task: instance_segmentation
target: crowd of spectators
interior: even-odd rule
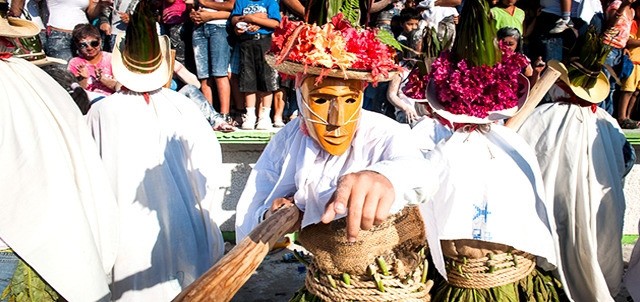
[[[177,74],[171,88],[179,90],[186,86],[193,99],[206,100],[211,108],[205,108],[214,130],[231,131],[236,128],[266,130],[283,125],[298,114],[292,80],[281,77],[264,62],[263,58],[269,47],[273,30],[283,16],[300,20],[304,15],[305,0],[153,0],[158,18],[158,33],[169,35],[176,60],[195,81],[186,81]],[[639,3],[632,0],[545,0],[536,1],[493,0],[491,10],[501,42],[528,56],[533,63],[523,72],[533,85],[549,60],[568,60],[575,41],[592,25],[598,31],[611,27],[605,34],[605,42],[612,47],[603,70],[610,80],[610,95],[599,105],[617,119],[622,128],[635,129],[640,126],[636,100],[640,79],[640,41],[638,37]],[[92,0],[86,1],[28,0],[22,13],[41,25],[44,50],[49,56],[62,58],[70,62],[68,68],[78,79],[81,86],[89,91],[107,95],[121,87],[111,79],[107,61],[114,46],[116,35],[125,31],[131,13],[140,0]],[[369,14],[362,14],[361,24],[389,31],[404,47],[398,54],[398,60],[409,70],[419,56],[425,28],[433,28],[445,49],[451,46],[456,34],[456,24],[465,0],[376,0],[369,10]],[[397,81],[367,87],[363,105],[364,109],[383,113],[401,122],[412,123],[421,115],[420,106],[398,92],[409,73],[403,73]]]

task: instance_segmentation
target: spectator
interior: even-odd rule
[[[525,17],[525,12],[521,9],[516,6],[517,0],[500,0],[495,7],[491,8],[491,12],[496,20],[496,30],[499,30],[504,27],[510,27],[515,28],[521,33],[523,33],[523,25]]]
[[[554,28],[550,30],[550,34],[557,34],[562,32],[567,29],[571,28],[573,25],[570,18],[571,14],[571,0],[559,0],[560,4],[561,14],[561,18],[556,21]]]
[[[571,21],[574,26],[557,34],[551,34],[550,32],[555,26],[555,22],[562,17],[562,11],[559,0],[540,0],[541,9],[540,14],[535,17],[535,24],[528,39],[529,42],[527,54],[530,58],[542,57],[543,61],[546,62],[553,59],[558,60],[563,60],[575,43],[578,35],[586,32],[587,25],[592,24],[598,29],[602,19],[602,6],[599,0],[572,0],[571,11]]]
[[[47,55],[69,61],[74,55],[72,32],[76,25],[90,23],[90,21],[98,17],[105,7],[109,6],[113,3],[112,0],[99,0],[95,1],[91,0],[74,1],[56,0],[46,0],[47,6],[49,10],[49,16],[47,26],[47,34],[46,47]]]
[[[139,0],[114,0],[113,6],[105,7],[100,15],[98,24],[99,28],[105,35],[104,49],[109,52],[112,52],[115,42],[115,38],[117,34],[124,33],[127,25],[129,21],[130,15],[134,10]]]
[[[211,87],[212,78],[215,82],[220,111],[225,121],[231,121],[230,115],[231,89],[229,75],[228,73],[231,54],[231,48],[229,42],[229,36],[226,25],[235,1],[236,0],[229,0],[224,2],[208,1],[201,2],[202,7],[192,11],[190,14],[192,20],[196,26],[193,32],[193,40],[192,40],[196,66],[197,75],[201,82],[201,91],[210,104],[213,104],[213,93]]]
[[[182,64],[185,64],[185,42],[183,36],[184,32],[183,27],[184,22],[188,19],[188,15],[191,7],[186,5],[185,0],[165,0],[162,12],[161,27],[162,28],[161,33],[169,36],[171,41],[171,48],[176,51],[175,59]]]
[[[106,96],[111,94],[120,89],[121,85],[114,79],[111,66],[111,53],[102,51],[102,42],[99,30],[91,24],[78,24],[74,29],[72,33],[73,41],[78,51],[79,56],[71,59],[68,66],[69,71],[76,77],[80,86],[88,91],[102,94]]]
[[[456,35],[456,25],[458,22],[458,11],[454,6],[460,5],[461,1],[460,0],[444,1],[424,0],[418,4],[418,8],[422,10],[421,14],[422,18],[420,28],[427,26],[428,27],[436,29],[436,33],[439,41],[446,46],[442,48],[450,48],[452,45]]]
[[[514,52],[522,53],[522,38],[520,32],[516,28],[510,27],[504,27],[497,31],[497,37],[499,41],[510,48]],[[539,56],[533,64],[528,64],[523,71],[523,73],[529,80],[531,88],[539,80],[540,76],[546,65]]]
[[[615,71],[622,62],[622,58],[626,44],[629,38],[632,23],[635,17],[635,12],[629,5],[636,0],[612,0],[609,5],[606,11],[606,30],[604,34],[604,44],[611,46],[611,50],[604,63],[607,66],[611,66]],[[610,92],[606,99],[598,105],[607,111],[610,115],[614,115],[614,109],[613,98],[616,87],[616,76],[608,69],[604,68],[605,75],[609,78],[610,86]]]
[[[254,129],[263,130],[272,129],[270,114],[273,92],[278,90],[276,72],[265,62],[265,55],[271,46],[273,29],[279,25],[280,19],[279,4],[274,0],[237,0],[231,15],[231,24],[239,35],[239,42],[237,46],[240,51],[240,68],[239,83],[240,91],[245,93],[245,105],[247,112],[241,128],[247,130]],[[261,108],[256,119],[256,100],[259,96]]]
[[[87,113],[91,105],[91,101],[86,91],[77,83],[77,79],[72,73],[68,71],[64,65],[60,64],[51,64],[40,67],[62,86],[70,95],[84,116]]]
[[[630,59],[634,63],[634,67],[632,73],[622,84],[620,98],[618,103],[616,117],[621,128],[626,129],[637,129],[639,126],[639,122],[631,119],[631,114],[634,109],[637,97],[639,93],[640,85],[640,32],[638,32],[638,28],[640,20],[640,2],[634,2],[631,6],[635,11],[635,16],[631,27],[629,40],[627,42],[624,52],[629,54]]]
[[[410,72],[413,72],[417,64],[421,63],[416,61],[424,59],[416,54],[421,54],[423,30],[419,29],[415,29],[408,34],[409,38],[406,46],[410,48],[404,50],[403,59],[399,64],[404,67],[404,71],[393,76],[388,86],[387,95],[387,99],[395,108],[395,118],[398,122],[412,125],[419,120],[420,115],[417,113],[415,100],[406,96],[401,90],[406,82]]]

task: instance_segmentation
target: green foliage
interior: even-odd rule
[[[47,284],[42,280],[38,274],[22,261],[20,261],[12,278],[10,283],[0,297],[1,300],[6,300],[10,302],[42,302],[57,301],[59,297],[57,293]]]
[[[467,0],[460,15],[457,33],[452,50],[456,60],[466,59],[472,66],[481,66],[483,65],[492,66],[501,61],[502,54],[497,44],[495,19],[491,16],[489,3],[485,0]]]
[[[378,30],[377,33],[376,38],[381,42],[396,49],[397,50],[402,50],[402,46],[389,31],[385,30]]]
[[[573,57],[578,59],[569,63],[567,67],[568,72],[568,76],[572,85],[587,88],[591,88],[596,84],[598,76],[607,57],[612,47],[604,44],[603,37],[597,33],[595,27],[590,26],[585,34],[578,40]]]
[[[358,25],[360,20],[361,14],[360,16],[361,13],[358,0],[344,0],[341,6],[340,11],[344,14],[345,18],[346,19],[354,26]]]

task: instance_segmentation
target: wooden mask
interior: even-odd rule
[[[342,155],[350,146],[356,130],[361,112],[364,87],[364,82],[360,80],[347,80],[329,77],[324,78],[321,83],[315,86],[316,76],[310,76],[305,78],[301,84],[302,104],[301,113],[310,135],[324,150],[333,155]]]

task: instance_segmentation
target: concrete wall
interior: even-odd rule
[[[265,145],[261,144],[222,144],[223,166],[221,173],[223,182],[217,196],[218,200],[222,200],[222,207],[218,222],[223,231],[234,231],[235,215],[235,206],[245,185],[248,176],[253,166],[259,157]],[[625,215],[624,234],[638,234],[638,223],[640,219],[640,159],[625,180],[625,193],[627,206]],[[636,147],[636,153],[640,156],[640,150]]]

